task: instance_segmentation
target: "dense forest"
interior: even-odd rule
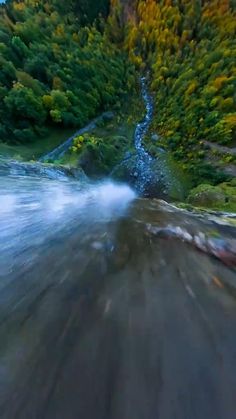
[[[119,0],[69,0],[65,2],[54,0],[7,0],[5,5],[0,6],[0,95],[1,99],[0,114],[0,139],[12,143],[28,143],[39,137],[43,137],[49,126],[70,127],[80,127],[103,110],[119,106],[122,98],[130,92],[135,84],[135,66],[136,78],[143,72],[150,74],[150,89],[154,97],[155,111],[151,131],[159,134],[162,146],[167,148],[183,167],[197,179],[196,184],[206,178],[213,183],[220,181],[221,177],[206,160],[206,142],[232,146],[236,144],[236,5],[234,0],[131,0],[127,1]],[[150,145],[147,138],[147,146],[155,156],[155,145]]]
[[[44,137],[46,128],[52,124],[67,127],[79,127],[103,110],[118,102],[128,84],[133,85],[132,67],[127,64],[126,53],[109,40],[109,33],[104,22],[109,10],[107,1],[99,0],[95,3],[91,0],[71,0],[64,2],[52,0],[25,0],[23,1],[8,1],[6,5],[0,6],[0,95],[1,99],[0,116],[0,139],[10,142],[29,142],[40,136]]]
[[[129,21],[127,26],[126,47],[129,51],[130,59],[140,68],[148,67],[152,73],[151,77],[152,81],[151,86],[155,99],[156,110],[153,127],[163,138],[165,143],[177,159],[184,161],[184,167],[196,173],[197,177],[211,176],[211,167],[201,163],[205,156],[203,141],[207,141],[230,145],[235,143],[236,139],[236,3],[229,0],[194,1],[190,0],[141,0],[136,2],[136,14]]]

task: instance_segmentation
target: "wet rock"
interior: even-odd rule
[[[81,168],[73,168],[57,165],[50,164],[36,163],[20,162],[12,160],[0,160],[0,176],[12,176],[10,177],[18,176],[16,177],[22,176],[41,177],[51,179],[59,179],[61,180],[69,178],[73,178],[80,181],[88,179],[84,172]]]
[[[119,180],[120,181],[127,181],[128,183],[132,182],[132,174],[136,172],[137,163],[138,163],[137,155],[135,153],[135,155],[130,153],[130,157],[125,159],[113,169],[111,176],[115,179]]]
[[[187,229],[178,226],[158,227],[153,226],[149,223],[146,227],[148,232],[153,235],[161,239],[178,239],[184,242],[193,246],[199,250],[215,257],[225,264],[229,266],[236,267],[236,240],[229,238],[220,238],[208,235],[202,232],[194,233],[196,234],[190,233]]]
[[[96,172],[96,163],[92,154],[89,150],[85,149],[81,154],[78,161],[78,166],[79,166],[83,169],[85,173],[91,176],[95,174]]]
[[[84,172],[81,168],[77,168],[71,167],[60,166],[61,170],[65,172],[64,173],[70,177],[74,178],[78,180],[88,180],[88,178]]]

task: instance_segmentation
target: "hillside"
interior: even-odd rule
[[[141,74],[149,74],[149,88],[154,100],[154,113],[151,128],[145,138],[145,147],[153,158],[158,160],[160,147],[173,158],[191,181],[193,187],[203,183],[214,185],[227,181],[236,176],[236,159],[234,151],[236,138],[236,3],[229,0],[196,1],[184,0],[122,0],[100,1],[71,0],[65,3],[54,0],[42,1],[24,0],[16,1],[8,0],[5,5],[0,6],[0,60],[1,64],[0,83],[0,139],[5,148],[20,143],[24,149],[35,148],[37,157],[43,150],[49,151],[73,133],[105,110],[123,110],[126,103],[126,119],[134,118],[135,108],[129,105],[133,100],[134,87]],[[122,150],[130,148],[130,140],[122,145]],[[119,130],[119,116],[112,131]],[[104,139],[100,138],[93,143],[102,145]],[[82,153],[84,145],[79,144],[78,153]]]
[[[65,3],[52,0],[46,2],[42,0],[38,1],[27,0],[23,1],[10,1],[5,5],[0,7],[0,61],[1,65],[0,82],[0,95],[1,99],[0,116],[0,139],[9,143],[29,143],[40,137],[44,138],[48,128],[53,126],[64,127],[80,127],[103,110],[117,103],[127,87],[127,82],[130,76],[125,52],[117,48],[115,44],[111,44],[105,32],[105,25],[102,13],[106,17],[108,6],[106,1],[98,1],[94,7],[91,2],[71,0]]]
[[[204,141],[227,145],[229,147],[236,145],[236,7],[235,2],[227,0],[196,1],[186,0],[163,0],[159,1],[151,0],[145,1],[141,0],[136,2],[136,10],[135,19],[130,19],[127,25],[126,47],[129,52],[130,59],[138,68],[151,70],[151,88],[155,98],[156,111],[152,129],[162,137],[162,145],[172,151],[175,158],[182,162],[184,169],[192,173],[196,183],[207,178],[212,182],[216,182],[221,178],[212,169],[212,165],[208,164],[209,151],[205,149]],[[223,156],[225,163],[236,161],[229,149],[229,155]],[[154,154],[156,150],[152,147]]]

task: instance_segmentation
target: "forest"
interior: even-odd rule
[[[222,174],[212,169],[211,162],[207,161],[207,142],[234,147],[236,143],[236,5],[234,0],[158,0],[111,0],[110,4],[105,0],[70,0],[65,3],[55,0],[8,0],[5,5],[0,6],[0,61],[1,65],[0,82],[0,139],[5,142],[30,144],[37,138],[43,138],[50,126],[67,127],[80,127],[104,110],[118,108],[123,100],[131,95],[140,74],[149,73],[151,91],[155,104],[155,113],[152,124],[152,132],[158,133],[162,146],[170,152],[176,160],[181,162],[182,168],[193,175],[195,185],[206,179],[216,184],[225,178]],[[147,136],[146,145],[155,157],[155,147]],[[228,162],[234,161],[234,156],[227,155]]]
[[[211,177],[213,172],[211,166],[202,163],[207,153],[202,145],[207,141],[230,146],[236,145],[236,2],[228,0],[195,1],[189,0],[141,0],[136,3],[136,12],[134,18],[128,21],[125,45],[131,60],[139,68],[149,68],[151,72],[151,87],[155,100],[156,109],[153,127],[163,138],[163,143],[172,151],[175,158],[183,162],[183,167],[195,174],[198,180]],[[228,155],[229,161],[233,157]]]
[[[48,127],[55,125],[67,127],[80,127],[103,110],[108,108],[117,103],[127,87],[127,83],[133,83],[132,66],[127,65],[126,53],[108,40],[110,36],[106,33],[105,21],[108,11],[108,5],[106,1],[97,1],[95,7],[91,1],[78,1],[72,0],[65,2],[50,0],[27,0],[23,1],[8,1],[6,5],[0,6],[0,95],[1,99],[0,116],[0,139],[12,143],[30,143],[38,137],[43,137]]]

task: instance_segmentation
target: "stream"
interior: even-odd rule
[[[154,110],[154,105],[152,96],[149,91],[148,84],[148,76],[140,79],[141,98],[144,103],[146,112],[143,120],[137,124],[134,135],[134,152],[130,152],[126,153],[125,157],[118,165],[114,167],[110,175],[114,180],[121,180],[129,184],[140,195],[144,197],[157,197],[169,200],[175,195],[180,201],[184,194],[183,187],[177,176],[173,176],[173,170],[170,170],[167,153],[156,143],[155,146],[159,153],[159,157],[152,157],[145,148],[144,143],[145,136],[148,132],[152,121]]]
[[[134,175],[135,179],[134,186],[136,190],[138,190],[141,195],[143,195],[152,181],[153,176],[152,165],[152,158],[149,154],[145,149],[143,143],[143,139],[148,130],[152,120],[153,114],[153,101],[151,95],[148,93],[146,77],[141,77],[141,89],[142,97],[144,101],[146,109],[145,117],[143,121],[137,124],[134,139],[135,147],[137,155],[136,162],[135,171]]]
[[[135,166],[134,187],[107,179],[95,183],[79,172],[72,173],[65,169],[13,162],[0,162],[0,359],[0,410],[2,419],[174,419],[236,419],[235,397],[236,381],[235,353],[236,343],[236,215],[220,213],[183,210],[162,200],[143,197],[150,184],[152,160],[141,143],[151,121],[153,110],[151,99],[142,80],[143,96],[146,106],[146,119],[137,125],[135,140],[137,155]]]

